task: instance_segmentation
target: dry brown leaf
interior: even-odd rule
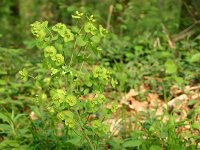
[[[188,100],[188,96],[185,94],[183,94],[175,98],[168,102],[168,106],[172,106],[173,107],[183,104],[184,101]]]
[[[142,102],[138,101],[133,98],[132,98],[128,100],[128,104],[129,108],[133,109],[138,112],[141,111],[146,111],[147,109],[148,103],[146,101]]]
[[[110,129],[109,129],[111,133],[113,136],[117,136],[120,131],[120,130],[122,127],[122,125],[120,124],[122,120],[123,119],[117,119],[119,120],[113,119],[109,119],[103,122],[110,126]]]

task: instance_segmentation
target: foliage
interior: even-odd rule
[[[57,116],[53,122],[56,124],[64,122],[67,129],[66,136],[69,137],[68,141],[76,146],[83,147],[89,147],[92,149],[98,148],[103,142],[102,138],[109,135],[108,128],[104,122],[108,115],[116,110],[113,106],[110,111],[105,105],[107,103],[107,99],[103,94],[104,90],[112,81],[112,85],[115,86],[114,78],[111,81],[111,73],[103,67],[95,66],[89,70],[85,67],[87,64],[91,53],[97,54],[102,49],[97,46],[101,40],[105,35],[107,31],[100,25],[97,28],[93,14],[89,17],[84,16],[84,14],[77,11],[72,17],[77,20],[78,25],[70,27],[68,27],[64,24],[58,23],[52,27],[48,27],[48,21],[31,23],[31,30],[36,39],[36,45],[40,48],[44,50],[44,62],[43,66],[46,70],[41,74],[39,74],[33,78],[38,82],[46,81],[47,83],[48,89],[41,89],[39,98],[37,102],[39,107],[44,107],[44,110],[48,111],[53,116]],[[23,69],[19,74],[25,82],[29,77],[27,69]],[[84,99],[80,98],[88,95],[87,94],[93,94],[91,98]],[[77,142],[81,140],[85,141],[80,146]],[[90,116],[94,116],[92,120],[88,120]]]
[[[174,97],[170,88],[176,86],[181,89],[199,84],[199,62],[200,58],[198,21],[199,13],[196,0],[189,1],[185,0],[172,1],[154,0],[128,0],[105,0],[101,2],[85,0],[43,0],[31,1],[21,0],[16,1],[8,0],[1,0],[0,5],[0,122],[0,149],[26,150],[45,149],[111,149],[115,150],[136,149],[148,150],[171,149],[198,149],[200,128],[198,122],[200,112],[198,98],[192,98],[188,100],[188,113],[186,117],[177,121],[177,112],[168,110],[171,108],[156,108],[164,111],[163,115],[157,115],[155,110],[148,109],[147,111],[138,113],[127,108],[122,102],[122,96],[132,89],[139,91],[143,84],[147,87],[146,91],[139,93],[136,97],[140,102],[148,103],[148,93],[157,93],[161,99],[159,103],[166,103]],[[180,130],[189,126],[187,132]],[[27,29],[31,28],[31,32]]]

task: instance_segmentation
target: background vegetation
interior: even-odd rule
[[[199,123],[200,107],[199,83],[200,79],[200,35],[200,2],[196,0],[105,0],[98,1],[94,0],[0,0],[0,106],[0,149],[11,149],[15,150],[32,149],[126,149],[149,149],[153,150],[162,149],[200,149],[200,127]],[[99,93],[104,94],[108,102],[105,107],[112,109],[109,105],[115,103],[119,110],[110,112],[108,120],[102,118],[101,122],[107,124],[110,132],[103,132],[99,133],[95,127],[91,129],[90,126],[81,126],[79,130],[87,132],[77,136],[75,132],[69,131],[69,126],[65,125],[47,110],[46,106],[54,97],[50,91],[51,88],[61,88],[75,85],[73,80],[80,77],[79,85],[84,91],[79,90],[80,94],[82,99],[88,99],[91,95]],[[59,31],[51,30],[58,33],[53,34],[54,39],[47,39],[47,43],[53,44],[65,57],[65,64],[69,63],[73,74],[72,84],[65,80],[68,76],[55,78],[50,75],[46,62],[51,63],[54,68],[59,70],[59,65],[55,65],[49,58],[43,55],[46,44],[33,37],[34,32],[30,25],[36,21],[42,22],[47,20],[50,28],[60,22],[66,25],[76,37],[77,47],[73,47],[72,44],[64,44],[58,39]],[[92,32],[89,36],[86,28],[83,33],[79,33],[74,27],[81,29],[81,25],[87,23],[88,19],[93,14],[97,25],[101,24],[108,32],[106,36],[102,35],[101,40],[97,34],[103,30]],[[107,75],[112,78],[112,82],[119,83],[114,86],[107,85],[104,81],[97,81],[92,70],[93,66],[100,66],[101,78],[107,79]],[[71,16],[77,11],[82,12],[87,16],[83,22],[78,22]],[[102,113],[94,112],[93,116],[84,119],[91,121],[95,118],[101,118]],[[81,106],[83,122],[85,115],[85,106]],[[73,62],[69,61],[74,50],[76,54]],[[82,62],[85,62],[82,72],[78,72]],[[51,36],[48,30],[44,29],[46,35]],[[90,42],[96,43],[94,45],[84,46]],[[104,87],[96,89],[95,84]],[[93,49],[94,54],[86,50]],[[108,74],[103,68],[110,70]],[[88,138],[92,140],[92,148]],[[25,77],[21,80],[20,75]],[[93,34],[95,38],[90,39]],[[90,54],[90,58],[85,57]],[[89,79],[83,78],[88,76]],[[99,49],[100,53],[96,53]]]

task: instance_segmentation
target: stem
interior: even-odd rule
[[[109,12],[107,20],[107,27],[106,27],[108,31],[110,27],[110,23],[113,10],[113,5],[110,5],[109,8]]]
[[[79,113],[77,111],[76,109],[76,112],[78,117],[78,121],[83,132],[83,134],[89,145],[92,150],[96,150],[95,149],[91,141],[85,132],[85,130],[83,126],[82,127],[82,123]]]
[[[87,117],[86,122],[83,124],[86,125],[89,119],[90,115],[90,113]]]
[[[74,53],[76,45],[76,39],[74,42],[73,49],[70,60],[68,68],[69,67],[70,67],[72,63]]]
[[[52,33],[49,29],[48,27],[45,27],[51,36],[53,39],[53,34]]]
[[[99,135],[97,138],[96,150],[98,150],[99,139]]]
[[[80,70],[81,71],[83,67],[84,61],[83,61],[81,65]]]
[[[70,67],[72,63],[74,53],[73,55],[73,51],[70,59],[69,66],[67,67]]]

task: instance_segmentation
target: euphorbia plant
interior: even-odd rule
[[[72,17],[76,23],[74,26],[67,26],[61,23],[49,27],[47,21],[43,22],[36,22],[31,25],[31,30],[36,39],[37,46],[44,51],[44,58],[42,67],[48,70],[42,75],[42,79],[46,84],[48,81],[48,89],[45,90],[45,96],[40,100],[45,101],[45,109],[53,115],[57,116],[57,122],[63,122],[68,129],[68,134],[71,134],[71,139],[76,138],[72,136],[77,136],[81,139],[85,140],[90,149],[98,149],[99,141],[103,142],[106,137],[109,137],[109,127],[104,122],[109,115],[117,109],[116,103],[113,103],[110,108],[106,105],[108,101],[104,94],[105,88],[110,85],[115,86],[116,81],[112,79],[110,71],[103,67],[95,65],[91,65],[90,57],[97,55],[102,50],[99,46],[102,40],[106,35],[107,31],[100,24],[98,27],[92,14],[88,17],[82,13],[76,12]],[[26,79],[28,74],[27,71],[23,73],[24,70],[19,73]],[[44,102],[38,101],[39,104]],[[39,78],[35,77],[36,81]],[[41,74],[40,79],[41,81]]]

